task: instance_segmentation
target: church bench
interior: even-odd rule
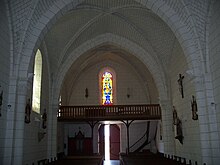
[[[45,165],[49,163],[49,160],[47,159],[42,159],[38,161],[38,165]]]

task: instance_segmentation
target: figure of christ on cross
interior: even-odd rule
[[[178,83],[179,85],[179,90],[181,94],[182,98],[184,98],[183,87],[183,83],[184,75],[183,77],[180,73],[179,75]]]

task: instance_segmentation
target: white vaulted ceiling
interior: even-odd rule
[[[65,14],[54,24],[45,37],[44,42],[46,46],[50,64],[50,71],[56,73],[57,69],[60,67],[76,48],[90,40],[104,34],[112,34],[126,39],[136,44],[147,52],[156,62],[159,67],[163,69],[165,75],[167,74],[172,53],[174,46],[179,44],[174,34],[170,29],[165,22],[150,10],[133,0],[109,0],[105,1],[101,0],[87,0]],[[112,54],[112,60],[119,63],[124,60],[136,69],[144,81],[149,77],[149,71],[145,72],[148,66],[140,65],[140,61],[132,56],[128,51],[114,45],[109,44],[97,46],[79,58],[77,60],[69,70],[66,75],[71,74],[74,72],[75,78],[70,79],[65,79],[65,83],[69,84],[74,81],[81,72],[92,65],[94,65],[102,59],[109,58],[104,55],[106,54]],[[181,46],[177,47],[182,51]]]
[[[168,26],[156,15],[146,8],[140,4],[131,0],[123,1],[114,0],[110,1],[94,0],[88,0],[79,5],[74,9],[73,9],[59,19],[46,36],[45,41],[50,59],[56,66],[64,60],[75,49],[83,43],[99,35],[107,33],[111,33],[128,39],[137,44],[146,50],[146,51],[151,53],[153,50],[157,57],[161,63],[162,67],[166,67],[169,62],[170,57],[172,53],[172,49],[176,39],[174,35]],[[151,46],[152,50],[147,49]],[[55,68],[51,68],[52,70]]]

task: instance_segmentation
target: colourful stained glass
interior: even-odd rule
[[[113,79],[112,74],[108,72],[105,72],[102,76],[102,104],[105,105],[112,105],[113,103],[113,87],[112,89]]]

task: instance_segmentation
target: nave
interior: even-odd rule
[[[197,165],[197,162],[191,162],[193,161],[185,162],[187,161],[183,158],[171,156],[168,156],[168,158],[164,157],[166,156],[162,154],[154,154],[150,152],[145,152],[147,153],[136,153],[124,154],[120,154],[120,160],[108,160],[107,162],[105,159],[104,161],[102,156],[91,156],[85,157],[87,156],[79,157],[68,157],[58,160],[52,162],[48,164],[50,165],[76,165],[74,164],[81,165],[147,165],[189,165],[193,164]],[[41,164],[47,164],[49,163],[44,162],[44,163]]]

